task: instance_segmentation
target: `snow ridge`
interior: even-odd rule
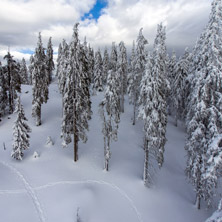
[[[16,168],[12,166],[7,163],[0,161],[0,163],[4,166],[8,168],[13,172],[20,178],[24,185],[25,189],[31,198],[34,204],[40,220],[42,222],[46,222],[46,220],[40,203],[33,189],[30,184],[29,184],[25,178]],[[15,190],[16,193],[18,193],[18,190]],[[7,190],[6,192],[8,192]]]

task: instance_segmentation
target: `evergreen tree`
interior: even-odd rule
[[[51,38],[52,40],[51,36],[48,41],[47,50],[46,59],[46,63],[48,75],[48,84],[50,84],[52,80],[52,73],[55,68],[53,58],[53,48]]]
[[[33,96],[32,105],[32,115],[36,120],[36,126],[42,125],[41,124],[41,106],[42,104],[47,102],[48,98],[48,72],[46,62],[46,57],[43,46],[41,38],[41,33],[39,33],[38,41],[37,46],[35,50],[33,65],[32,78],[32,92]]]
[[[31,131],[30,127],[29,127],[25,121],[27,121],[22,104],[21,105],[20,97],[18,97],[17,103],[15,111],[17,113],[17,117],[15,123],[13,127],[13,150],[11,154],[12,157],[18,160],[22,160],[24,154],[23,152],[28,149],[30,145],[29,142],[29,138],[30,138],[29,134]]]
[[[105,91],[104,99],[103,100],[100,105],[100,115],[102,119],[103,123],[103,127],[102,132],[104,136],[104,146],[105,170],[108,171],[109,169],[109,161],[111,157],[110,145],[112,140],[117,140],[117,135],[118,125],[120,121],[120,110],[118,85],[118,81],[116,78],[115,72],[112,70],[110,70],[108,75],[107,84]]]
[[[61,46],[59,60],[57,66],[58,86],[59,84],[60,93],[63,94],[66,81],[67,70],[68,64],[69,51],[69,47],[64,38]]]
[[[95,63],[94,52],[93,48],[89,47],[91,46],[89,44],[88,51],[88,69],[90,81],[92,84],[94,81],[94,65]]]
[[[186,79],[188,75],[189,69],[189,54],[188,49],[185,49],[185,53],[184,54],[175,65],[175,75],[171,85],[171,95],[170,95],[172,102],[172,107],[174,108],[173,113],[175,116],[175,126],[177,126],[177,120],[179,119],[184,120],[185,118],[185,113],[186,93]]]
[[[99,50],[95,53],[95,57],[94,72],[94,82],[93,86],[94,92],[95,94],[95,91],[103,91],[103,63],[100,50]]]
[[[118,58],[116,46],[114,41],[112,44],[112,45],[110,57],[110,65],[109,69],[112,70],[114,71],[112,72],[116,72],[117,68],[117,60]]]
[[[79,40],[78,35],[78,22],[74,27],[73,37],[69,47],[69,62],[67,68],[67,73],[63,96],[63,116],[62,133],[64,141],[63,142],[63,146],[67,146],[71,141],[71,134],[75,135],[74,136],[74,161],[78,161],[78,143],[80,139],[84,142],[88,141],[87,140],[86,130],[88,130],[88,121],[91,117],[91,103],[90,99],[89,88],[90,82],[87,67],[88,69],[87,59],[85,55],[84,49]]]
[[[118,75],[120,78],[120,104],[121,112],[124,112],[124,95],[126,94],[127,86],[127,73],[128,69],[127,58],[127,53],[126,48],[124,42],[120,42],[119,47],[119,52],[118,56],[117,69]]]
[[[217,184],[217,180],[222,175],[216,174],[222,169],[216,171],[214,176],[211,171],[212,167],[215,163],[214,158],[220,153],[221,147],[220,141],[222,129],[222,90],[221,92],[222,78],[221,76],[222,70],[221,66],[222,58],[221,50],[222,52],[222,16],[221,12],[222,4],[221,0],[218,1],[214,0],[212,6],[209,22],[203,33],[201,35],[193,52],[193,68],[191,69],[193,73],[191,77],[189,77],[190,85],[189,104],[188,102],[189,109],[186,120],[188,136],[188,139],[185,147],[188,152],[188,156],[186,172],[188,177],[195,188],[196,196],[196,205],[199,210],[201,199],[205,199],[210,206]],[[220,156],[218,156],[218,161],[220,160]]]
[[[132,103],[134,106],[134,110],[133,125],[135,124],[135,120],[136,112],[138,105],[138,100],[140,89],[140,85],[142,77],[143,74],[145,70],[146,58],[146,51],[145,47],[148,43],[148,42],[143,35],[142,32],[143,29],[141,28],[139,32],[139,34],[137,38],[137,42],[135,52],[135,56],[133,55],[131,56],[134,56],[134,61],[131,60],[132,63],[133,61],[134,68],[132,69],[136,70],[132,73],[130,74],[134,76],[133,79],[131,75],[131,81],[128,83],[133,85],[129,86],[129,92],[132,102]]]
[[[144,130],[145,134],[144,139],[144,149],[145,153],[144,170],[144,174],[143,178],[145,185],[150,185],[150,177],[149,164],[150,155],[154,155],[160,167],[161,167],[164,161],[164,148],[166,141],[166,126],[167,122],[166,105],[166,93],[167,89],[166,78],[163,78],[166,76],[165,69],[165,29],[162,25],[158,25],[157,34],[154,45],[154,50],[151,56],[147,60],[146,69],[145,73],[142,78],[140,89],[138,117],[144,121]]]
[[[6,81],[3,68],[1,62],[0,63],[0,119],[1,121],[1,117],[5,115],[7,106],[8,106],[8,98],[7,94]]]
[[[29,81],[32,86],[32,75],[34,67],[34,58],[32,54],[30,57],[30,58],[29,62],[30,60],[30,64],[28,68],[29,70],[30,76],[29,77]]]
[[[108,74],[109,68],[109,56],[107,48],[106,47],[104,51],[103,62],[103,85],[106,85],[107,81]]]
[[[168,103],[168,111],[169,115],[171,115],[173,111],[173,95],[172,91],[174,87],[174,84],[173,86],[175,79],[176,72],[176,68],[177,60],[175,50],[174,52],[173,50],[171,58],[169,59],[167,73],[167,77],[170,84],[171,92],[168,98],[167,105]]]
[[[23,58],[20,65],[20,71],[21,83],[24,84],[29,84],[28,74],[28,70],[27,68],[25,59]]]
[[[21,92],[21,79],[19,73],[19,68],[18,63],[14,60],[12,55],[11,55],[9,51],[7,55],[5,55],[4,59],[6,59],[7,63],[5,70],[6,83],[8,92],[8,99],[9,109],[9,113],[13,113],[14,109],[14,102],[17,97],[17,92]]]
[[[136,85],[137,87],[136,80],[136,72],[135,68],[136,62],[135,48],[135,44],[133,40],[132,52],[131,53],[130,63],[128,79],[128,91],[130,104],[133,104],[133,125],[135,125],[136,117],[136,103],[137,97],[136,99],[137,94],[136,91],[137,93]]]

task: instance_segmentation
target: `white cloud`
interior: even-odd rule
[[[210,8],[210,0],[114,0],[108,0],[108,6],[103,10],[102,14],[97,21],[92,19],[86,19],[80,23],[80,36],[83,41],[85,35],[89,43],[95,47],[110,46],[113,41],[118,43],[122,40],[130,47],[133,40],[135,40],[141,27],[144,27],[144,34],[148,39],[150,47],[152,46],[156,31],[156,27],[158,23],[163,22],[167,25],[167,43],[170,49],[175,48],[180,50],[188,46],[192,46],[206,24],[209,16]],[[52,36],[53,45],[57,48],[59,43],[64,38],[69,41],[72,34],[72,29],[75,22],[80,21],[82,16],[90,11],[97,0],[83,0],[79,1],[75,0],[0,0],[0,50],[6,50],[9,44],[14,52],[18,52],[25,48],[34,49],[37,41],[38,32],[42,31],[43,41],[46,46],[49,37]],[[21,57],[20,53],[16,55]],[[25,57],[29,57],[26,53]]]

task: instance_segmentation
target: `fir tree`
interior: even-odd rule
[[[0,63],[0,119],[1,121],[1,117],[5,115],[7,106],[8,106],[8,98],[7,94],[6,81],[3,69],[1,62]]]
[[[213,0],[209,22],[203,33],[201,35],[193,52],[193,64],[191,77],[189,77],[190,87],[189,101],[188,106],[189,109],[186,120],[188,136],[186,147],[188,152],[188,156],[186,172],[188,177],[195,188],[196,196],[196,205],[199,210],[201,199],[205,199],[210,206],[218,180],[221,175],[217,174],[218,170],[216,171],[214,176],[211,172],[212,167],[215,163],[214,158],[220,153],[221,147],[220,141],[222,129],[222,90],[221,92],[222,79],[221,75],[222,71],[221,65],[222,57],[222,36],[221,38],[222,28],[221,24],[222,18],[221,10],[222,6],[222,1]],[[220,160],[220,156],[218,156],[218,160]],[[216,144],[215,141],[219,141]]]
[[[36,124],[37,126],[41,125],[41,106],[42,104],[47,102],[48,98],[48,74],[46,62],[46,57],[42,43],[41,37],[41,33],[39,33],[37,47],[35,50],[33,65],[32,78],[32,92],[33,96],[32,105],[32,115],[36,120]]]
[[[120,108],[118,90],[118,82],[116,78],[115,72],[112,70],[110,70],[108,75],[107,84],[105,91],[104,99],[103,100],[100,105],[100,115],[102,119],[103,123],[103,127],[102,132],[104,136],[104,146],[105,170],[108,171],[109,169],[109,161],[111,157],[110,145],[112,140],[116,141],[117,139],[117,135],[118,125],[120,121]]]
[[[34,58],[32,54],[30,57],[30,58],[29,62],[30,60],[30,64],[28,68],[29,70],[30,76],[29,77],[29,81],[32,86],[32,75],[34,67]]]
[[[64,89],[63,98],[63,114],[62,133],[64,141],[63,142],[63,146],[67,146],[71,141],[71,134],[75,135],[74,136],[74,161],[78,161],[78,143],[80,139],[84,142],[88,141],[87,140],[86,130],[88,130],[88,121],[91,117],[91,103],[90,99],[89,88],[90,82],[87,67],[88,69],[87,59],[83,47],[80,43],[78,36],[78,22],[74,27],[73,37],[69,47],[69,62],[67,68],[67,74],[66,81]]]
[[[108,74],[109,68],[109,55],[106,47],[104,51],[103,62],[103,85],[106,85],[107,81]]]
[[[94,72],[94,82],[93,86],[94,92],[95,94],[95,91],[103,91],[103,64],[100,50],[99,50],[95,53],[95,57]]]
[[[23,58],[20,65],[20,71],[21,83],[24,84],[29,84],[28,74],[28,70],[27,68],[25,59]]]
[[[131,51],[130,65],[128,77],[128,86],[127,90],[128,90],[130,104],[133,104],[133,125],[135,125],[136,117],[136,105],[137,97],[136,99],[137,94],[136,91],[137,93],[136,85],[137,87],[136,80],[136,72],[135,68],[136,62],[135,48],[135,44],[133,40],[132,53]]]
[[[89,47],[91,46],[89,44],[88,51],[88,69],[90,81],[92,84],[94,81],[94,65],[95,63],[94,52],[93,48]]]
[[[9,109],[9,113],[13,113],[14,109],[14,102],[17,97],[17,93],[20,92],[21,92],[21,79],[19,73],[19,67],[15,60],[14,60],[12,55],[11,55],[9,51],[7,55],[5,55],[4,59],[6,59],[7,63],[5,70],[6,83],[8,91],[8,99]]]
[[[13,150],[11,154],[12,157],[18,160],[22,160],[24,153],[24,151],[28,149],[30,145],[29,142],[29,138],[30,138],[29,134],[31,131],[30,127],[29,127],[25,121],[27,121],[22,104],[21,105],[20,97],[18,97],[17,103],[15,111],[17,113],[17,117],[15,123],[13,127]]]
[[[161,167],[164,161],[164,148],[166,141],[166,126],[167,122],[166,105],[166,95],[167,87],[165,75],[166,75],[165,70],[165,29],[162,25],[158,25],[157,34],[154,45],[154,50],[152,54],[148,57],[146,67],[146,71],[142,78],[140,87],[138,117],[144,121],[144,130],[145,134],[144,139],[144,149],[145,153],[144,170],[144,177],[143,175],[144,184],[149,186],[151,177],[150,179],[149,163],[150,155],[154,155],[160,167]]]
[[[172,107],[174,108],[173,113],[175,116],[175,126],[177,126],[177,121],[178,119],[183,120],[185,119],[185,113],[186,93],[186,79],[188,75],[189,69],[189,54],[188,49],[185,49],[185,53],[184,54],[175,65],[175,73],[174,80],[172,80],[171,89],[171,95],[170,95],[172,103]]]
[[[120,42],[119,47],[119,52],[118,56],[117,69],[118,75],[120,78],[120,104],[121,112],[124,112],[124,95],[126,94],[127,86],[127,73],[128,69],[127,58],[127,53],[126,48],[124,42]]]
[[[55,68],[53,58],[53,48],[51,38],[52,40],[51,36],[48,41],[47,50],[46,59],[46,63],[48,75],[48,84],[50,84],[52,80],[52,73]]]
[[[131,99],[132,103],[134,106],[134,110],[133,125],[135,124],[135,120],[136,112],[138,105],[138,100],[140,89],[140,85],[142,77],[143,74],[145,70],[146,58],[146,51],[145,47],[148,43],[148,42],[143,35],[142,31],[143,29],[141,28],[139,32],[139,34],[137,38],[137,42],[136,46],[134,59],[133,63],[134,67],[133,68],[134,72],[132,73],[131,71],[131,75],[135,76],[134,77],[130,79],[134,81],[130,81],[129,84],[133,84],[129,87],[129,92]]]

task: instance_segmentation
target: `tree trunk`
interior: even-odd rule
[[[108,135],[107,139],[107,143],[105,157],[105,170],[108,171],[109,171],[109,163],[110,155],[109,157],[110,153],[110,138]]]
[[[41,124],[41,104],[38,104],[38,107],[36,109],[36,126],[40,126]]]
[[[196,201],[195,204],[198,210],[200,209],[200,207],[201,199],[199,195],[197,193],[196,197]]]
[[[149,184],[149,171],[148,173],[149,167],[148,169],[149,165],[149,152],[148,145],[148,141],[145,137],[144,142],[144,150],[145,154],[144,165],[144,172],[143,177],[144,185],[148,186]]]
[[[74,103],[74,116],[73,125],[74,123],[73,127],[74,141],[74,161],[75,163],[78,159],[78,133],[76,125],[76,116],[77,118],[76,114],[76,110],[75,105]]]
[[[176,112],[175,117],[175,123],[174,124],[176,128],[178,125],[178,114]]]
[[[136,117],[136,103],[134,101],[133,114],[133,121],[132,125],[135,125]]]

